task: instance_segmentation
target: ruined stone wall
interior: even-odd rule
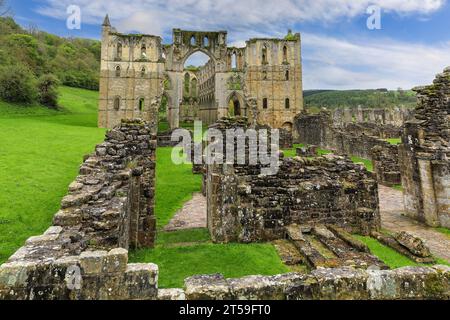
[[[284,238],[285,227],[291,224],[336,224],[358,233],[366,234],[379,228],[380,222],[377,185],[364,168],[343,157],[329,155],[313,159],[299,158],[282,160],[278,174],[271,176],[261,175],[260,166],[218,165],[208,166],[207,175],[208,227],[215,242],[257,242]]]
[[[400,147],[401,168],[404,193],[405,210],[408,215],[431,226],[441,226],[450,228],[450,115],[450,68],[446,68],[443,73],[437,76],[432,85],[415,89],[418,95],[419,102],[415,112],[415,118],[405,124],[405,128],[402,138],[403,143]]]
[[[389,108],[364,108],[360,107],[351,109],[352,108],[339,108],[334,111],[333,116],[333,122],[338,127],[344,127],[347,125],[355,123],[375,124],[381,127],[395,127],[400,128],[406,121],[411,119],[413,114],[412,110],[402,106],[401,107]]]
[[[69,194],[61,201],[61,209],[54,217],[54,224],[41,236],[32,237],[4,264],[0,268],[0,299],[28,299],[32,300],[49,299],[147,299],[157,298],[157,266],[150,264],[128,264],[128,248],[152,247],[155,241],[156,221],[154,213],[155,161],[156,137],[152,136],[152,128],[146,123],[139,121],[125,121],[117,128],[107,133],[105,142],[97,146],[95,153],[88,157],[81,166],[79,175],[69,187]]]
[[[330,269],[318,269],[309,274],[298,274],[294,273],[274,276],[250,276],[238,279],[226,279],[221,275],[197,276],[186,279],[185,284],[185,291],[177,291],[188,300],[446,300],[450,299],[450,268],[445,266],[429,267],[407,267],[394,270],[359,270],[350,268]]]
[[[106,18],[102,28],[102,40],[99,103],[99,116],[98,125],[102,128],[112,128],[120,124],[121,119],[134,119],[138,118],[153,122],[157,121],[157,112],[159,105],[159,100],[163,92],[162,88],[164,64],[162,63],[161,38],[156,36],[148,35],[127,35],[117,33],[111,26],[108,18]]]
[[[371,151],[372,155],[371,159],[373,163],[374,173],[377,179],[378,183],[384,185],[388,186],[401,185],[401,177],[399,161],[399,155],[398,146],[387,144],[388,145],[374,147]]]

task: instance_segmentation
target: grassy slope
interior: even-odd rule
[[[61,198],[66,194],[69,183],[76,177],[83,155],[92,152],[94,145],[103,140],[104,130],[97,128],[97,92],[62,87],[60,105],[64,107],[59,111],[50,110],[36,106],[25,106],[12,105],[0,102],[0,178],[0,263],[4,262],[12,253],[20,247],[29,236],[41,234],[51,224],[52,218],[59,208]]]

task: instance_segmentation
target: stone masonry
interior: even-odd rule
[[[181,120],[201,120],[208,125],[228,115],[256,118],[259,123],[269,125],[273,128],[283,128],[292,131],[294,116],[303,110],[301,48],[300,34],[289,33],[285,38],[277,39],[256,38],[248,40],[244,48],[228,47],[227,42],[227,31],[194,31],[174,29],[172,44],[164,45],[160,37],[152,35],[119,33],[112,27],[108,15],[103,22],[99,109],[99,127],[113,128],[123,119],[142,118],[148,122],[157,121],[157,116],[154,112],[154,104],[158,104],[157,109],[164,95],[167,102],[167,118],[171,129],[178,128]],[[210,61],[194,74],[184,68],[186,60],[195,52],[202,52],[210,57]],[[249,102],[250,96],[256,103],[258,112],[252,109]],[[195,106],[192,113],[186,107]]]
[[[404,198],[406,214],[411,217],[434,227],[440,226],[450,228],[450,103],[450,67],[445,69],[443,73],[438,75],[432,85],[415,89],[418,95],[419,102],[415,112],[415,118],[405,124],[405,128],[402,139],[403,143],[400,147],[401,170],[404,189]]]
[[[278,174],[266,176],[261,174],[261,165],[246,165],[218,164],[208,165],[206,172],[206,190],[208,205],[208,226],[214,242],[255,242],[279,239],[284,237],[286,226],[293,224],[333,224],[341,226],[351,231],[366,234],[378,229],[380,225],[377,184],[363,166],[353,164],[348,158],[331,155],[311,159],[305,158],[281,159]],[[234,125],[220,127],[225,131]]]
[[[0,299],[37,300],[72,299],[76,300],[111,299],[155,299],[157,295],[158,266],[151,264],[128,264],[128,248],[153,247],[155,239],[156,223],[154,212],[155,162],[156,137],[151,134],[151,128],[144,122],[137,120],[124,121],[115,129],[107,133],[105,142],[97,146],[95,153],[89,156],[81,166],[79,175],[69,188],[69,194],[61,201],[61,209],[54,217],[54,224],[43,235],[32,237],[4,264],[0,268]]]

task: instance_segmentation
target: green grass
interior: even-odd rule
[[[157,218],[157,222],[158,228],[164,227],[179,209],[181,209],[184,203],[192,199],[193,193],[201,191],[202,181],[202,175],[192,175],[192,165],[185,164],[183,165],[174,165],[171,160],[172,148],[168,147],[166,148],[157,148],[157,155],[156,182],[156,205],[155,210]]]
[[[351,159],[354,163],[363,163],[366,168],[368,171],[373,172],[373,164],[371,160],[366,159],[354,156],[352,156]]]
[[[159,286],[162,288],[179,288],[184,286],[184,279],[193,275],[221,273],[227,278],[234,278],[249,275],[272,275],[290,272],[289,270],[281,261],[274,247],[270,244],[220,244],[204,243],[195,245],[174,247],[159,245],[153,250],[141,250],[130,253],[130,262],[137,262],[156,263],[159,267]]]
[[[392,188],[399,191],[403,191],[403,186],[401,185],[394,185]]]
[[[450,229],[449,229],[442,227],[440,228],[436,228],[437,231],[444,234],[450,238]]]
[[[200,242],[210,242],[211,240],[210,235],[208,229],[202,228],[197,229],[182,230],[174,232],[159,232],[157,239],[157,245],[161,246],[174,245],[174,244]]]
[[[428,266],[425,264],[420,264],[413,261],[407,257],[399,253],[393,249],[380,243],[378,240],[371,237],[356,235],[354,237],[366,244],[369,248],[372,254],[376,256],[392,269],[404,267],[409,266]],[[437,264],[447,265],[450,266],[449,262],[445,260],[440,258],[436,258]]]
[[[67,193],[68,184],[78,175],[78,169],[84,155],[93,151],[95,145],[103,140],[105,130],[97,128],[97,115],[98,93],[92,91],[62,87],[60,101],[61,109],[57,111],[35,105],[31,106],[23,106],[0,102],[0,223],[0,263],[2,263],[21,246],[28,237],[40,234],[50,226],[54,215],[58,211],[62,197]]]
[[[393,145],[397,145],[401,144],[402,140],[401,142],[401,138],[394,138],[392,139],[386,139],[386,141]]]

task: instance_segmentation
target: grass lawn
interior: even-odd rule
[[[195,192],[201,192],[202,184],[202,175],[192,175],[192,165],[174,165],[171,160],[172,148],[169,147],[165,148],[157,148],[157,155],[156,182],[156,205],[155,210],[157,218],[158,229],[164,227],[178,210],[181,209],[184,203],[190,200]]]
[[[130,253],[130,262],[152,262],[159,266],[159,287],[164,288],[179,288],[184,286],[184,279],[192,275],[221,273],[228,278],[242,277],[248,275],[271,275],[290,272],[288,268],[282,263],[274,247],[270,244],[211,244],[207,229],[197,229],[168,233],[160,233],[156,248],[152,250],[139,250]]]
[[[373,172],[373,164],[371,160],[366,159],[354,156],[352,156],[351,159],[354,163],[363,163],[366,168],[368,171]]]
[[[61,110],[57,111],[38,106],[28,106],[14,105],[0,102],[0,174],[0,264],[7,260],[24,242],[28,237],[41,234],[51,225],[52,218],[59,208],[61,199],[67,192],[68,185],[77,176],[79,167],[85,154],[92,152],[95,145],[103,140],[105,130],[97,128],[97,114],[98,92],[62,87],[60,100]]]
[[[365,236],[355,235],[353,236],[358,239],[364,243],[368,246],[372,254],[376,256],[392,269],[409,266],[428,266],[424,264],[419,264],[404,256],[393,249],[382,244],[377,240],[373,238]],[[441,264],[450,266],[450,263],[443,259],[436,258],[437,264]]]

